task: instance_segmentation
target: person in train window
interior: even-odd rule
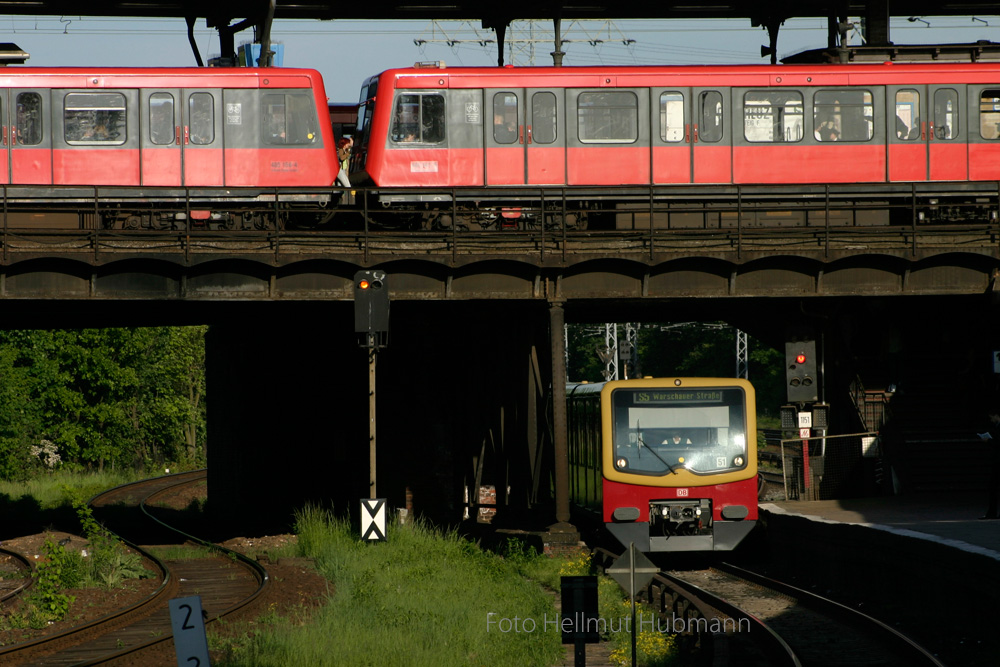
[[[683,438],[681,434],[676,431],[674,434],[662,443],[663,444],[681,445],[682,444],[692,444],[690,438]]]

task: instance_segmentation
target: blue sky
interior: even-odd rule
[[[391,67],[408,66],[419,60],[443,60],[450,66],[491,66],[496,64],[495,33],[480,28],[478,22],[277,21],[271,38],[285,45],[284,66],[317,68],[323,75],[330,100],[355,102],[363,78]],[[183,19],[108,19],[74,16],[52,17],[0,16],[0,41],[13,42],[32,55],[27,64],[38,66],[195,66]],[[686,21],[595,21],[563,24],[567,65],[688,64],[765,63],[758,51],[767,41],[767,32],[744,21]],[[894,43],[972,42],[978,40],[1000,41],[1000,16],[967,17],[892,19],[891,32]],[[551,22],[515,22],[508,32],[508,41],[514,40],[512,58],[517,65],[529,65],[533,48],[535,65],[551,65]],[[799,19],[787,21],[779,34],[778,57],[826,45],[826,22],[819,19]],[[203,58],[219,54],[218,36],[201,18],[196,27],[196,39]],[[236,36],[237,45],[253,38],[248,30]],[[862,43],[857,31],[849,38],[852,44]]]

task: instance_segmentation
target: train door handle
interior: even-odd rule
[[[520,145],[525,143],[524,136],[524,127],[523,125],[519,125],[519,141]]]
[[[691,125],[689,124],[685,124],[685,143],[691,143],[692,138],[691,135]]]
[[[926,142],[927,138],[927,125],[926,121],[922,121],[921,124],[921,140]]]
[[[2,131],[2,145],[7,147],[8,143],[8,139],[7,135],[8,131],[8,127],[7,126],[3,126]]]
[[[188,126],[184,126],[184,138],[183,142],[185,146],[189,144],[189,128]]]
[[[935,139],[935,131],[933,122],[930,122],[928,128],[928,139],[932,141]]]
[[[180,126],[175,126],[175,143],[178,145],[182,144],[181,143],[181,131]]]
[[[694,123],[693,128],[693,143],[698,143],[698,125]]]
[[[532,129],[530,125],[528,125],[527,128],[527,143],[530,144],[532,143]]]
[[[12,125],[10,128],[10,142],[11,146],[17,145],[17,132],[16,127]]]

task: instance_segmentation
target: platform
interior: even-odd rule
[[[955,494],[935,493],[872,498],[810,501],[784,501],[761,503],[761,510],[775,514],[783,514],[802,517],[813,521],[864,526],[893,534],[936,542],[942,545],[986,556],[1000,562],[1000,520],[979,520],[985,511],[987,500],[984,493]]]

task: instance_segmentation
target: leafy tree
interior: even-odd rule
[[[643,324],[638,335],[640,369],[641,375],[655,377],[674,376],[734,377],[736,372],[736,345],[734,328],[722,323],[693,323],[673,324]],[[783,355],[748,336],[748,376],[757,392],[758,413],[776,416],[783,399],[784,382],[782,373]],[[574,381],[585,380],[595,382],[603,380],[604,363],[598,357],[596,349],[604,346],[604,325],[585,325],[571,324],[568,331],[568,377]],[[619,331],[619,344],[623,340]]]
[[[78,468],[147,465],[168,460],[193,459],[204,453],[204,327],[173,328],[161,327],[142,329],[101,329],[0,332],[0,477],[23,477],[31,472],[29,448],[47,439],[55,444],[65,465]]]

